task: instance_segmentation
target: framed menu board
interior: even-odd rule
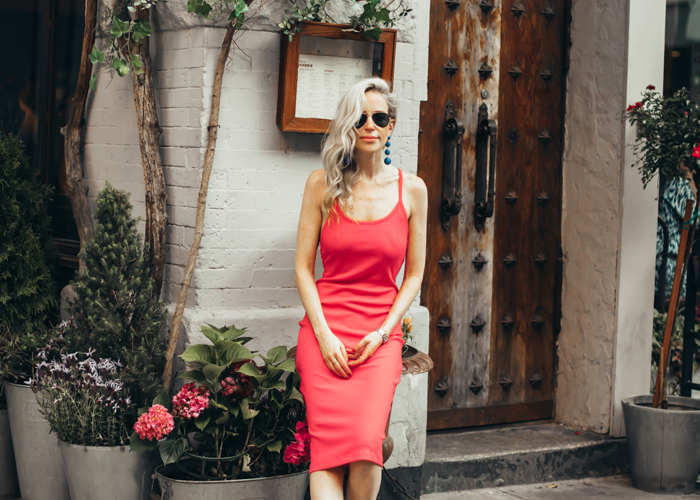
[[[289,132],[325,133],[335,113],[340,99],[347,89],[357,81],[374,76],[384,78],[392,88],[396,42],[396,29],[384,29],[378,42],[365,39],[361,33],[351,30],[351,25],[312,22],[301,23],[301,32],[294,35],[290,43],[287,35],[282,35],[277,110],[277,123],[281,130]]]

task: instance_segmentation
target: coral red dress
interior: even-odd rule
[[[309,320],[306,314],[300,323],[296,358],[297,368],[301,378],[300,389],[305,399],[308,425],[311,439],[310,448],[311,457],[310,472],[347,464],[359,460],[367,460],[382,466],[382,441],[396,387],[400,380],[402,368],[401,351],[404,343],[400,323],[389,334],[389,340],[378,348],[371,357],[359,366],[351,367],[352,375],[347,379],[337,376],[326,366]],[[325,318],[331,330],[347,348],[352,348],[369,333],[382,326],[395,300],[398,290],[396,278],[404,261],[408,246],[408,221],[402,198],[402,173],[399,169],[399,201],[387,216],[374,221],[355,221],[343,213],[336,203],[338,218],[331,216],[321,229],[320,246],[324,269],[322,277],[316,282]]]

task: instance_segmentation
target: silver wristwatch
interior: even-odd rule
[[[378,328],[376,331],[381,335],[383,340],[383,344],[387,342],[389,338],[389,337],[386,331],[382,328]]]

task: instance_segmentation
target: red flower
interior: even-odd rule
[[[200,413],[208,407],[210,394],[208,389],[204,386],[196,387],[194,381],[184,385],[178,394],[173,397],[173,415],[181,417],[187,420],[198,417]]]
[[[153,406],[145,413],[140,416],[134,426],[134,429],[142,440],[149,440],[156,441],[168,435],[174,428],[174,419],[168,412],[166,408],[158,404]]]
[[[635,110],[639,109],[643,107],[643,102],[639,101],[634,104],[629,105],[626,110],[628,112],[637,111]]]
[[[648,85],[647,88],[647,90],[654,90],[657,88],[653,85]]]
[[[295,441],[292,442],[286,447],[283,460],[287,463],[293,463],[297,465],[310,461],[310,436],[306,422],[299,421],[296,425]]]
[[[695,158],[700,159],[700,143],[698,143],[693,149],[692,156]]]

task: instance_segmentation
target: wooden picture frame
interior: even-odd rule
[[[301,24],[301,33],[294,34],[291,43],[287,35],[281,35],[280,65],[277,110],[277,123],[280,129],[285,132],[297,132],[322,134],[326,133],[331,121],[330,119],[296,117],[298,73],[301,36],[306,36],[336,39],[343,39],[383,44],[381,65],[376,75],[386,80],[393,90],[393,79],[396,47],[397,31],[393,29],[384,29],[378,42],[364,38],[362,33],[351,31],[343,31],[352,27],[347,24],[337,24],[306,21]]]

